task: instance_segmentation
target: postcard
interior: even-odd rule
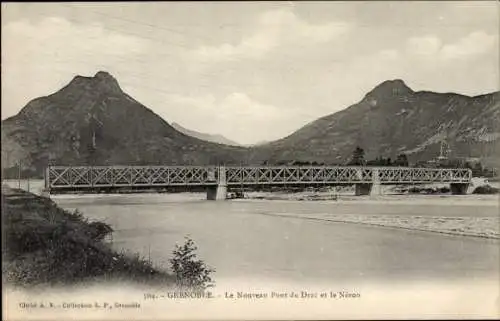
[[[2,3],[2,249],[3,311],[5,320],[159,320],[480,319],[500,319],[500,216],[499,212],[500,114],[499,21],[497,1],[288,1],[182,2],[112,2]]]

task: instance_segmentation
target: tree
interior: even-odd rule
[[[202,290],[213,285],[213,281],[210,276],[214,270],[207,266],[202,260],[198,260],[196,253],[197,247],[192,239],[187,238],[183,246],[176,245],[176,246],[173,252],[173,258],[170,259],[171,267],[176,276],[177,284],[180,288],[194,290]]]
[[[358,146],[357,146],[353,153],[351,160],[348,165],[354,165],[361,166],[365,165],[365,161],[364,156],[365,153],[363,149]]]
[[[399,154],[394,164],[397,166],[406,166],[406,168],[409,164],[408,159],[406,154]]]
[[[465,166],[463,162],[461,160],[457,159],[451,159],[442,164],[443,166],[441,167],[450,168],[460,168]]]
[[[483,176],[483,167],[481,163],[480,162],[476,162],[478,163],[475,163],[473,168],[472,169],[472,175],[475,177],[479,177]]]

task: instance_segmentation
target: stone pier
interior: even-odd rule
[[[358,184],[355,184],[355,194],[356,196],[367,195],[371,195],[373,184],[369,183],[362,183]]]
[[[467,194],[467,189],[468,191],[469,184],[465,183],[451,183],[450,186],[451,194],[456,195],[463,195]]]
[[[207,200],[225,200],[227,197],[227,187],[226,172],[225,167],[219,167],[218,170],[218,176],[217,183],[216,185],[208,186],[207,189]]]
[[[367,195],[380,195],[381,193],[381,188],[379,174],[379,170],[377,169],[373,169],[372,172],[372,183],[361,183],[355,184],[355,194],[356,196]],[[361,173],[361,168],[360,171],[358,175],[360,179],[362,178]]]

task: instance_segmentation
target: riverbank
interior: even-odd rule
[[[21,190],[2,186],[2,232],[4,244],[2,250],[2,280],[10,285],[27,287],[46,286],[63,286],[99,282],[125,282],[133,284],[145,284],[171,286],[175,285],[175,277],[168,273],[157,269],[148,261],[137,256],[130,256],[112,250],[105,240],[113,229],[105,223],[88,221],[78,212],[72,213],[62,209],[49,199]]]
[[[295,193],[283,192],[249,192],[245,193],[245,200],[258,201],[266,201],[270,200],[277,201],[334,201],[339,203],[346,202],[373,203],[386,203],[425,204],[446,205],[447,201],[463,205],[484,206],[482,205],[493,206],[498,206],[500,199],[499,194],[472,194],[462,195],[440,194],[425,194],[391,193],[377,195],[363,196],[356,196],[348,192],[344,192],[336,193],[327,191],[325,192],[316,191],[314,192],[299,192]]]
[[[403,229],[417,231],[422,231],[461,236],[478,237],[496,239],[500,239],[500,221],[498,217],[456,217],[434,216],[428,217],[422,216],[378,215],[349,215],[321,213],[317,214],[294,214],[273,213],[265,215],[271,215],[292,218],[304,219],[320,221],[359,224],[377,227],[383,227]]]
[[[500,239],[500,218],[497,214],[491,215],[493,210],[498,214],[499,200],[498,195],[481,195],[477,194],[463,195],[432,195],[412,194],[390,195],[358,196],[323,193],[248,193],[247,199],[240,201],[255,202],[266,202],[270,200],[281,203],[298,202],[305,200],[315,200],[324,205],[330,204],[334,207],[331,212],[315,212],[311,213],[282,211],[278,212],[268,212],[264,214],[291,218],[330,222],[334,222],[366,225],[376,227],[384,227],[447,234],[451,235]],[[403,212],[395,213],[389,210],[379,213],[374,209],[364,212],[361,208],[371,207],[375,208],[386,205],[399,208]],[[431,215],[417,215],[409,210],[414,207],[432,207],[435,213]],[[458,217],[450,211],[450,207],[459,206],[465,209],[469,208],[470,213]],[[348,208],[356,205],[360,206],[360,212],[342,213]],[[485,215],[482,212],[491,214]]]

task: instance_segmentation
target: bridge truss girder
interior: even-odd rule
[[[227,167],[205,166],[77,166],[70,167],[63,166],[51,166],[46,169],[46,189],[71,188],[77,189],[82,188],[152,186],[208,186],[220,184],[227,185],[273,185],[300,184],[304,185],[331,184],[363,184],[367,183],[384,184],[456,183],[469,183],[472,175],[470,169],[445,169],[423,168],[388,167],[302,167],[298,166],[292,167],[281,166],[271,167]]]

